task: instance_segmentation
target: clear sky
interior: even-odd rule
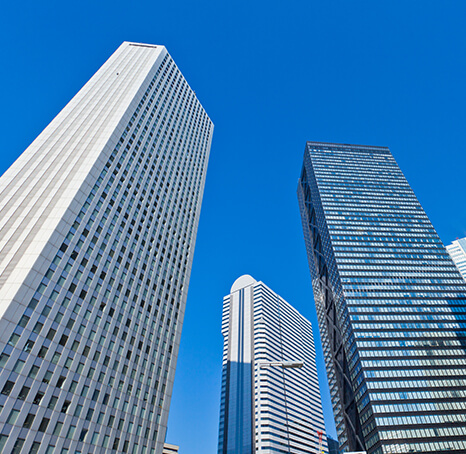
[[[161,44],[166,46],[215,124],[214,135],[174,389],[167,441],[181,446],[180,454],[203,454],[216,453],[220,391],[222,340],[220,332],[222,299],[238,276],[247,273],[271,287],[312,321],[317,335],[316,318],[295,190],[306,140],[389,146],[445,244],[466,235],[465,185],[466,63],[466,1],[392,0],[347,1],[317,0],[156,1],[82,0],[78,2],[28,1],[4,2],[0,15],[0,45],[2,64],[0,73],[1,127],[0,174],[9,166],[124,40]],[[323,391],[327,430],[334,435],[327,390]],[[317,366],[323,371],[321,357]]]

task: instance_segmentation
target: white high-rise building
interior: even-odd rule
[[[454,241],[450,245],[446,246],[447,250],[464,279],[466,280],[466,238],[461,238],[463,239],[458,239]]]
[[[321,400],[316,367],[315,352],[311,323],[282,298],[265,285],[247,274],[236,280],[223,302],[222,333],[224,337],[223,366],[218,454],[274,454],[281,452],[300,454],[319,452],[328,453]],[[322,442],[320,451],[320,436]]]
[[[202,197],[213,130],[214,126],[164,46],[124,42],[108,60],[0,179],[0,453],[162,453]]]

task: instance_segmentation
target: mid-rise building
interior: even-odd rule
[[[311,324],[287,302],[265,285],[246,274],[236,280],[223,302],[222,333],[224,337],[223,368],[218,454],[241,454],[291,452],[295,454],[317,452],[319,448],[319,433],[322,439],[322,452],[328,454],[315,359],[315,352]]]
[[[403,453],[418,452],[434,454],[441,452],[466,453],[466,285],[388,148],[380,147],[308,142],[305,149],[304,162],[298,188],[298,195],[320,329],[340,446],[345,451],[365,451],[369,454]]]
[[[466,281],[466,238],[461,238],[463,239],[458,239],[454,241],[450,245],[446,246],[447,250],[463,277]]]
[[[98,453],[102,452],[161,453],[164,440],[211,141],[214,126],[164,46],[124,42],[0,179],[0,451],[6,453]]]
[[[178,454],[179,450],[179,446],[174,445],[166,443],[164,445],[162,454]]]

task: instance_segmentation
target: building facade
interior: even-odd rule
[[[328,436],[327,438],[329,454],[340,454],[338,441]]]
[[[288,303],[264,284],[245,274],[236,280],[229,295],[224,298],[223,305],[222,333],[224,337],[223,366],[218,454],[241,454],[291,452],[295,454],[317,452],[319,448],[319,432],[323,434],[322,451],[328,453],[316,367],[311,324]],[[301,368],[283,368],[284,361],[302,361],[305,365]]]
[[[178,454],[179,450],[179,448],[178,446],[166,443],[164,445],[162,454]]]
[[[99,453],[103,452],[162,453],[190,274],[211,141],[213,125],[165,47],[124,42],[108,60],[0,179],[0,451],[7,453]]]
[[[466,238],[462,238],[454,241],[450,245],[446,246],[447,250],[454,262],[464,279],[466,280]]]
[[[318,317],[340,445],[346,451],[366,451],[370,454],[419,452],[426,453],[450,452],[455,453],[466,452],[466,286],[425,213],[388,148],[313,142],[307,142],[304,163],[298,187],[298,195]]]

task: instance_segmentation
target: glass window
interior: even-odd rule
[[[16,421],[19,415],[19,410],[12,409],[7,419],[7,424],[14,424]]]

